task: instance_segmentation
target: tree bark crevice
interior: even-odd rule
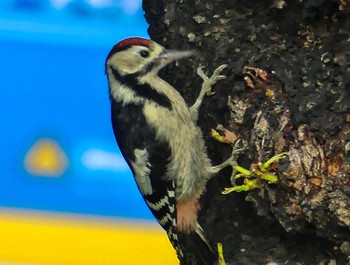
[[[190,106],[199,92],[201,81],[195,70],[200,64],[209,73],[222,64],[229,64],[224,74],[228,77],[214,86],[215,95],[206,97],[200,110],[198,123],[205,135],[208,152],[214,164],[220,163],[229,156],[231,146],[212,140],[209,131],[220,124],[239,136],[246,150],[239,156],[238,164],[249,169],[254,163],[263,163],[276,154],[288,152],[288,157],[275,163],[271,170],[280,180],[275,184],[262,183],[262,188],[240,193],[220,194],[224,188],[231,186],[229,169],[224,170],[208,182],[207,191],[203,196],[199,220],[211,240],[223,243],[225,258],[228,264],[267,264],[272,261],[281,264],[350,264],[350,12],[349,0],[259,1],[225,0],[214,1],[144,0],[143,4],[151,38],[162,45],[173,49],[196,50],[198,55],[194,58],[171,65],[160,74],[178,89]]]

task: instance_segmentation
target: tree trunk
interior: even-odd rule
[[[259,187],[245,192],[233,192],[226,195],[221,194],[224,189],[233,185],[230,180],[230,169],[224,170],[210,180],[201,201],[202,205],[199,220],[210,240],[223,243],[224,256],[227,264],[287,264],[350,264],[350,12],[350,0],[257,1],[221,0],[184,1],[180,0],[143,0],[151,38],[167,48],[197,51],[197,56],[190,60],[171,65],[160,74],[177,88],[191,106],[199,92],[201,81],[195,71],[199,65],[205,66],[204,71],[209,74],[221,64],[229,64],[224,73],[227,78],[218,82],[214,88],[215,94],[205,99],[200,111],[199,124],[205,134],[208,151],[214,165],[220,163],[230,155],[231,145],[214,140],[209,131],[221,124],[239,138],[244,150],[238,157],[238,165],[247,169],[260,171],[261,165],[270,158],[283,152],[288,152],[288,157],[271,164],[266,170],[279,179],[275,184],[257,178]],[[244,177],[236,180],[235,185],[243,185]]]

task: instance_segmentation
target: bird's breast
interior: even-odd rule
[[[149,124],[153,126],[156,130],[159,137],[167,139],[171,138],[176,137],[177,134],[181,134],[181,131],[186,130],[191,130],[191,128],[195,126],[191,118],[190,113],[186,105],[180,108],[173,105],[172,109],[165,108],[151,102],[145,102],[143,109],[144,115]]]

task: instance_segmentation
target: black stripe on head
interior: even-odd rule
[[[144,66],[144,67],[141,71],[139,75],[140,76],[144,75],[150,72],[155,68],[160,66],[162,58],[166,53],[166,51],[167,50],[163,49],[156,59],[155,59]]]
[[[149,100],[155,102],[161,106],[167,108],[171,111],[172,107],[171,102],[167,96],[154,90],[149,84],[141,84],[137,81],[137,77],[135,74],[131,74],[123,76],[121,76],[117,70],[110,66],[111,71],[115,79],[119,81],[122,85],[126,86],[131,89],[136,93],[136,95]]]

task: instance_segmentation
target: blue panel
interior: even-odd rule
[[[86,1],[62,1],[67,3],[64,7],[50,6],[49,1],[27,0],[3,1],[0,5],[0,90],[0,122],[1,126],[0,155],[1,174],[0,179],[0,205],[51,210],[148,219],[152,218],[137,189],[132,176],[120,154],[114,139],[110,123],[108,91],[104,68],[104,60],[113,44],[123,38],[131,35],[146,36],[147,25],[143,19],[139,5],[134,15],[128,15],[126,6],[123,11],[120,1],[99,1],[114,3],[114,8],[87,6]],[[44,139],[50,139],[58,145],[66,160],[66,167],[62,174],[54,177],[32,173],[25,165],[25,159],[36,144]],[[42,153],[51,154],[48,150],[41,148]],[[50,1],[58,5],[60,1]]]

